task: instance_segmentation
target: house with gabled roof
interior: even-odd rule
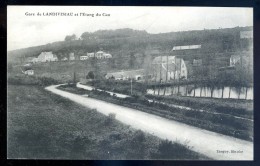
[[[58,61],[58,59],[56,55],[55,55],[51,52],[41,52],[41,53],[38,57],[38,61],[41,62],[45,62]]]
[[[95,53],[95,58],[99,59],[103,59],[112,58],[112,55],[103,51],[99,51]]]
[[[164,82],[172,80],[187,79],[188,77],[188,71],[187,66],[185,62],[182,58],[178,58],[175,56],[159,56],[155,58],[154,59],[152,63],[153,69],[153,80],[157,81],[158,82]]]

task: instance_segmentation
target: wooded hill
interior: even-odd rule
[[[21,62],[21,60],[27,57],[37,57],[42,51],[51,51],[57,55],[59,59],[68,56],[70,52],[74,52],[78,57],[87,53],[88,52],[94,52],[99,50],[103,50],[112,54],[113,58],[130,57],[130,55],[134,55],[138,58],[153,54],[154,50],[156,50],[156,54],[162,54],[169,53],[173,46],[188,45],[202,45],[199,53],[214,53],[229,52],[248,49],[249,45],[248,38],[241,42],[240,35],[240,31],[245,31],[252,30],[254,27],[235,27],[233,28],[202,30],[185,31],[154,34],[147,33],[146,31],[141,31],[129,29],[105,30],[101,30],[91,33],[85,32],[78,38],[75,36],[66,36],[64,41],[60,41],[39,46],[26,48],[10,51],[8,53],[8,62]]]

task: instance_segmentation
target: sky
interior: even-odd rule
[[[64,40],[66,35],[76,34],[79,38],[83,32],[93,32],[99,30],[110,30],[124,28],[129,28],[137,30],[145,30],[149,33],[160,33],[181,31],[209,29],[228,28],[239,26],[253,26],[253,8],[239,8],[217,7],[113,7],[91,6],[24,6],[7,6],[7,51],[23,48],[46,44]],[[73,16],[54,16],[46,15],[49,13],[72,13]],[[90,16],[84,16],[80,13],[89,14],[94,14],[94,17]],[[102,16],[96,16],[97,13]],[[38,13],[42,16],[37,15]]]

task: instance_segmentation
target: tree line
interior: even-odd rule
[[[34,57],[38,56],[41,52],[45,51],[49,51],[56,52],[62,54],[67,54],[70,52],[76,51],[84,53],[85,52],[92,52],[97,51],[102,48],[104,50],[111,52],[117,56],[121,50],[124,54],[131,55],[131,52],[139,53],[145,50],[149,45],[154,48],[167,52],[171,50],[173,46],[183,45],[187,45],[202,44],[201,52],[219,52],[230,51],[240,49],[245,49],[240,47],[244,47],[248,46],[245,44],[241,46],[238,41],[239,39],[240,31],[249,30],[253,27],[236,27],[234,28],[219,29],[209,30],[199,30],[193,31],[175,32],[155,34],[150,34],[145,31],[141,31],[129,29],[105,30],[100,30],[92,33],[88,32],[84,32],[79,38],[74,34],[65,36],[64,41],[60,41],[40,46],[32,47],[11,51],[8,52],[8,56],[10,60],[18,60],[22,57]]]

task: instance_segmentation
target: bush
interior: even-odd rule
[[[38,78],[40,81],[40,85],[42,86],[46,86],[56,84],[60,83],[58,81],[52,78],[48,77],[38,77]]]
[[[110,124],[114,122],[115,120],[116,114],[114,113],[109,113],[108,116],[105,121],[105,124]]]
[[[186,145],[182,145],[177,143],[173,143],[173,142],[166,139],[166,140],[161,141],[159,145],[158,146],[158,151],[155,153],[151,154],[152,158],[169,159],[179,159],[190,158],[192,155],[190,149],[190,147]]]
[[[20,75],[16,75],[8,76],[8,84],[17,85],[33,85],[46,86],[60,83],[58,81],[50,77],[42,77],[30,76],[19,74]]]
[[[134,133],[133,140],[135,143],[140,143],[144,142],[146,138],[145,137],[144,131],[143,133],[141,130],[138,130]]]

